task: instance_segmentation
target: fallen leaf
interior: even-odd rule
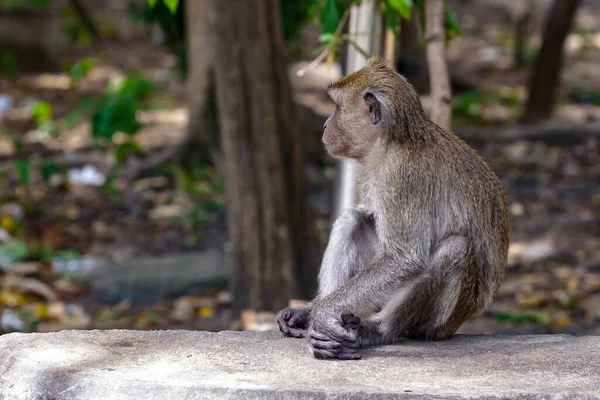
[[[9,275],[4,278],[4,284],[7,289],[13,289],[25,293],[32,293],[44,298],[51,302],[58,301],[58,294],[47,284],[35,279],[29,278],[23,278]]]

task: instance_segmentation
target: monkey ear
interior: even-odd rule
[[[373,93],[367,92],[364,96],[365,102],[368,108],[373,125],[377,125],[381,121],[382,115],[381,105],[379,101]]]

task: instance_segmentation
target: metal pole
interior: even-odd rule
[[[354,39],[358,46],[368,54],[372,54],[374,47],[374,33],[377,29],[378,17],[375,0],[363,0],[360,6],[352,6],[350,13],[350,23],[349,30],[350,34],[358,33]],[[343,210],[354,206],[357,202],[357,174],[359,166],[354,160],[343,160],[338,165],[338,177],[337,194],[332,218],[335,220]],[[350,74],[358,70],[364,65],[367,60],[362,53],[358,51],[350,44],[348,44],[348,53],[346,69],[346,74]]]

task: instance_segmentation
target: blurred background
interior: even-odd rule
[[[367,54],[385,55],[418,90],[427,110],[448,106],[452,129],[479,152],[499,176],[509,196],[512,228],[507,274],[497,299],[484,315],[463,325],[461,333],[545,333],[600,334],[600,3],[593,0],[447,0],[438,26],[445,34],[446,48],[430,48],[428,8],[441,0],[362,0],[343,0],[0,0],[0,332],[46,332],[67,329],[275,329],[275,312],[289,304],[303,306],[313,295],[319,263],[338,204],[342,169],[321,146],[321,126],[334,106],[325,95],[326,84],[351,71]],[[436,75],[429,79],[431,67],[449,77],[453,100],[444,106]]]

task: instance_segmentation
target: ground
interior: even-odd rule
[[[88,119],[67,128],[63,120],[84,98],[100,96],[110,79],[122,74],[100,46],[73,45],[68,58],[73,62],[90,56],[97,60],[91,72],[74,87],[68,74],[19,75],[15,78],[0,77],[0,95],[9,96],[13,107],[0,113],[0,195],[0,279],[4,279],[0,295],[0,332],[19,330],[55,330],[67,327],[101,327],[218,329],[227,321],[230,294],[220,286],[172,294],[171,298],[159,298],[141,303],[125,301],[102,304],[89,296],[89,283],[64,272],[64,264],[77,271],[97,259],[119,261],[221,248],[226,240],[222,182],[216,170],[201,163],[188,172],[172,164],[129,182],[123,172],[133,164],[124,163],[113,180],[114,151],[100,152],[91,137]],[[509,195],[512,227],[509,267],[496,301],[485,315],[463,325],[461,333],[537,333],[541,332],[600,333],[600,135],[595,134],[576,144],[518,140],[507,143],[478,142],[475,146],[501,179]],[[454,118],[456,130],[465,125],[489,128],[514,123],[523,105],[529,69],[512,67],[509,13],[488,11],[488,2],[456,2],[455,6],[463,27],[463,35],[453,40],[448,51],[452,69],[470,77],[479,84],[478,92],[460,93],[454,99]],[[176,60],[163,46],[132,38],[110,47],[127,71],[142,71],[156,87],[151,97],[145,100],[138,117],[145,125],[135,137],[144,158],[177,144],[184,136],[188,118],[184,86],[172,72]],[[566,47],[566,58],[555,121],[597,122],[600,116],[600,7],[592,1],[585,1]],[[326,159],[318,141],[309,143],[306,170],[311,182],[311,197],[324,238],[328,230],[332,187],[335,176],[332,160]],[[319,86],[305,84],[294,77],[298,102],[315,112],[302,115],[303,126],[319,126],[331,107]],[[49,102],[60,130],[57,136],[46,136],[30,115],[29,106],[37,100]],[[246,329],[272,328],[273,315],[247,313],[244,319]],[[57,175],[43,180],[54,164],[66,170],[68,178]],[[112,142],[121,143],[127,139],[118,133]],[[93,165],[85,174],[80,168]],[[318,138],[319,131],[306,134]]]

